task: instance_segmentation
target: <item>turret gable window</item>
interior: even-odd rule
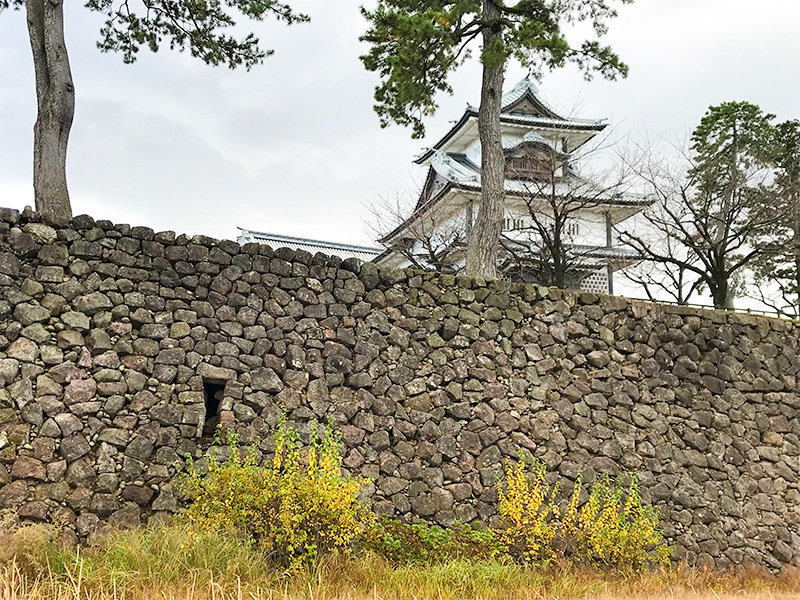
[[[561,176],[563,164],[566,157],[555,151],[544,142],[532,141],[524,141],[517,146],[506,151],[506,163],[505,174],[508,179],[535,181],[552,181],[554,177]]]
[[[505,173],[507,178],[514,179],[525,180],[546,181],[551,180],[554,174],[552,169],[541,161],[529,156],[507,157]]]

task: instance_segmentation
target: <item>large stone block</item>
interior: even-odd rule
[[[251,373],[251,386],[254,391],[264,391],[269,393],[276,394],[283,389],[283,382],[273,369],[267,367],[255,369]]]
[[[106,295],[100,292],[92,292],[92,293],[80,296],[75,299],[73,303],[76,311],[91,316],[103,310],[109,310],[114,306]]]
[[[74,461],[90,452],[91,448],[85,437],[79,434],[75,434],[65,438],[60,442],[59,454],[69,463]]]
[[[20,456],[15,460],[11,470],[11,477],[14,479],[34,479],[42,481],[46,479],[46,470],[42,461],[30,457]]]

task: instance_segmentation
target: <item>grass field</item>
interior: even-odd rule
[[[0,535],[0,600],[234,600],[335,600],[451,600],[464,599],[507,600],[535,599],[660,600],[783,599],[800,598],[800,569],[787,568],[778,578],[757,570],[733,574],[678,567],[660,571],[622,576],[572,568],[534,568],[494,561],[471,562],[464,560],[395,566],[374,555],[323,560],[317,567],[289,575],[269,568],[267,558],[256,548],[218,536],[195,539],[180,527],[127,532],[112,539],[102,547],[80,551],[64,550],[54,544],[46,528],[33,526]]]
[[[393,569],[384,563],[367,560],[325,565],[314,572],[300,574],[286,580],[265,576],[261,582],[215,577],[214,572],[188,571],[184,580],[158,583],[140,573],[119,574],[116,578],[100,581],[81,571],[80,564],[64,578],[46,575],[38,579],[25,575],[19,565],[7,565],[0,574],[0,600],[120,600],[124,599],[161,600],[335,600],[370,600],[521,599],[674,600],[771,599],[780,600],[800,597],[800,579],[785,577],[769,581],[756,576],[725,576],[684,570],[618,579],[591,573],[561,572],[543,572],[492,564],[451,564]]]

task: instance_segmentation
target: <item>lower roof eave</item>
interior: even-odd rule
[[[389,246],[396,242],[402,233],[410,224],[423,217],[426,213],[439,204],[452,192],[460,192],[468,194],[474,197],[479,197],[481,192],[481,185],[448,182],[431,200],[416,209],[409,218],[377,241],[383,245]],[[631,214],[616,220],[615,224],[621,222],[653,204],[652,200],[645,199],[627,200],[620,198],[610,198],[602,201],[597,201],[597,207],[608,207],[612,209],[635,211]],[[530,194],[506,189],[505,194],[512,197],[527,198]]]
[[[596,121],[564,120],[518,115],[503,112],[500,116],[501,124],[532,128],[556,129],[560,131],[593,132],[599,132],[605,130],[608,126],[607,122]],[[444,136],[437,141],[435,145],[426,149],[412,161],[417,164],[425,164],[433,155],[435,151],[444,148],[447,144],[470,119],[478,119],[478,110],[472,107],[468,107],[462,116]]]
[[[403,231],[416,221],[423,217],[426,213],[440,203],[441,200],[452,190],[458,188],[455,184],[448,182],[442,189],[438,191],[434,197],[424,204],[416,209],[406,220],[398,225],[390,232],[385,235],[377,241],[385,246],[390,246],[398,240]]]
[[[643,209],[652,205],[654,201],[647,199],[628,199],[622,198],[592,199],[587,198],[590,202],[594,202],[596,206],[605,206],[617,208],[636,208]],[[475,185],[462,183],[453,183],[452,186],[462,191],[480,194],[481,188],[479,185]],[[528,198],[532,196],[532,192],[528,192],[506,189],[504,193],[508,196],[519,198]],[[510,182],[515,180],[506,180]]]

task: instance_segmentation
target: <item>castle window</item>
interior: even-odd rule
[[[537,180],[551,180],[553,175],[552,170],[548,170],[541,162],[525,155],[520,157],[509,157],[506,161],[506,176],[512,179]]]
[[[525,228],[525,222],[523,218],[514,218],[506,217],[504,220],[503,231],[509,231],[520,230]]]
[[[568,235],[575,236],[579,235],[580,228],[578,223],[575,221],[568,222],[566,227]]]

